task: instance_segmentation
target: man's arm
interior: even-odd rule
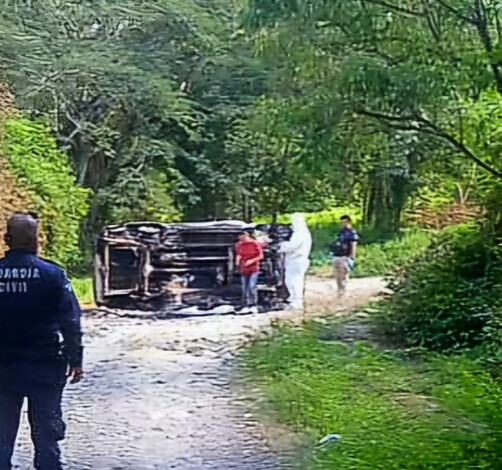
[[[257,256],[251,259],[246,262],[246,266],[249,266],[257,263],[261,261],[264,257],[264,252],[262,246],[259,244],[261,243],[256,242]]]
[[[60,285],[62,289],[62,295],[59,312],[61,332],[63,337],[65,352],[69,366],[69,374],[71,378],[71,383],[77,383],[83,378],[83,355],[81,317],[81,309],[72,287],[71,283],[64,272],[62,271],[60,277]]]
[[[258,253],[257,260],[258,262],[262,260],[263,260],[264,256],[264,249],[263,245],[258,242],[257,241]]]
[[[236,255],[235,262],[236,266],[239,266],[241,261],[240,249],[240,245],[238,244],[236,244],[235,247],[235,251]]]
[[[293,253],[300,249],[302,247],[303,241],[294,231],[289,241],[286,241],[281,243],[279,248],[279,252],[285,254]]]
[[[358,236],[356,232],[354,231],[350,240],[350,244],[349,242],[350,248],[350,253],[349,257],[355,260],[356,256],[356,249],[358,238]]]

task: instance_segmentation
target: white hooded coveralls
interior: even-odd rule
[[[290,295],[288,301],[291,307],[295,309],[303,309],[304,305],[303,301],[305,276],[310,264],[309,259],[312,247],[312,238],[306,223],[305,218],[302,214],[294,214],[292,220],[292,228],[293,232],[290,240],[281,244],[280,252],[285,254],[285,283]]]

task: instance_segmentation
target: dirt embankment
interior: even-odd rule
[[[17,180],[8,167],[8,163],[3,154],[3,132],[5,119],[12,115],[16,112],[14,105],[14,98],[8,89],[4,84],[0,83],[0,234],[3,234],[5,230],[5,223],[10,214],[16,211],[24,211],[32,207],[29,193]],[[3,256],[5,248],[3,240],[3,236],[0,236],[0,257]]]

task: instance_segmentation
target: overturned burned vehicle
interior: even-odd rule
[[[241,300],[240,274],[235,262],[235,245],[242,230],[259,232],[266,240],[258,287],[259,309],[270,310],[281,308],[288,293],[284,285],[284,268],[278,248],[280,243],[291,238],[290,226],[277,224],[263,225],[248,224],[238,221],[219,221],[212,222],[165,224],[147,222],[105,227],[97,237],[94,264],[94,292],[97,305],[117,309],[152,310],[181,314],[196,309],[201,312],[218,311],[225,313],[237,310]]]

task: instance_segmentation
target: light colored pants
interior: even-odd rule
[[[286,257],[285,264],[285,283],[289,293],[288,301],[291,307],[295,309],[304,309],[304,298],[305,276],[310,265],[310,262],[308,258],[290,258]]]
[[[349,279],[349,275],[352,268],[353,261],[347,257],[335,257],[332,262],[333,274],[337,284],[338,291],[341,293],[345,292],[347,283]]]
[[[256,306],[258,302],[257,284],[258,284],[259,273],[257,272],[249,275],[241,275],[242,289],[242,298],[243,302],[247,307]]]

